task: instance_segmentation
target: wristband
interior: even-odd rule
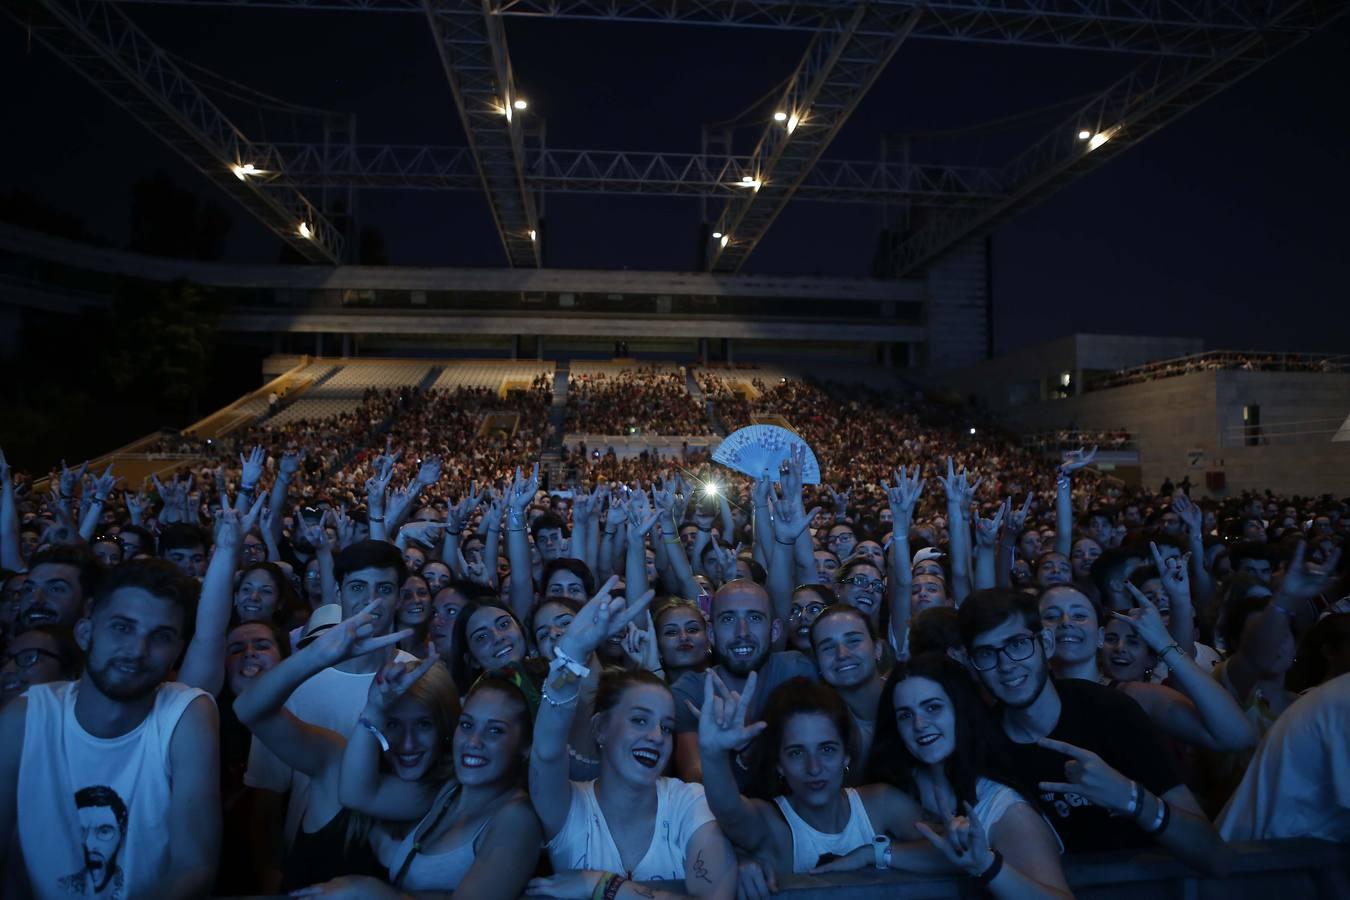
[[[1159,834],[1165,830],[1170,821],[1170,807],[1163,798],[1157,797],[1159,807],[1158,812],[1154,820],[1148,828],[1144,829],[1148,834],[1155,835]]]
[[[240,486],[240,491],[244,493],[253,493],[256,488],[256,483],[252,485],[242,484]]]
[[[383,524],[385,521],[385,517],[383,516],[378,517],[368,516],[368,522],[373,523],[379,523]]]
[[[615,900],[622,885],[627,879],[617,873],[606,872],[599,879],[592,894],[592,900]]]
[[[550,671],[554,672],[564,669],[579,678],[586,678],[590,673],[590,669],[563,651],[561,647],[555,646],[554,651],[554,658],[550,663]]]
[[[664,544],[671,545],[681,545],[682,541],[678,538],[668,538],[664,540]]]
[[[890,868],[892,856],[891,847],[891,841],[889,837],[883,834],[879,834],[873,837],[874,863],[875,868],[881,870]]]
[[[1163,649],[1158,655],[1158,660],[1161,661],[1164,659],[1166,654],[1170,651],[1177,651],[1180,655],[1181,650],[1178,644],[1174,642]]]
[[[982,888],[987,886],[1000,874],[1004,861],[1002,855],[998,850],[992,851],[993,859],[985,871],[976,877],[976,881]]]
[[[387,739],[376,725],[363,716],[358,719],[358,724],[366,729],[375,736],[380,744],[383,751],[388,752],[391,747]]]
[[[107,497],[100,497],[96,495],[92,498],[92,502],[99,504],[103,504],[107,503],[108,499]]]
[[[1140,793],[1139,784],[1135,781],[1130,781],[1131,792],[1130,799],[1126,811],[1128,815],[1132,817],[1136,815],[1139,809]]]

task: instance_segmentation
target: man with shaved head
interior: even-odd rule
[[[727,582],[712,596],[710,635],[719,662],[711,668],[731,690],[741,692],[751,672],[758,672],[758,679],[746,721],[758,721],[768,697],[778,685],[796,676],[816,678],[815,666],[808,657],[794,650],[772,651],[785,624],[773,617],[772,605],[767,591],[754,581],[741,579]],[[676,771],[686,781],[701,781],[701,768],[697,740],[698,719],[685,701],[701,706],[704,694],[704,672],[690,672],[680,677],[672,686],[676,701]],[[738,750],[737,780],[747,779],[754,767],[754,744]]]

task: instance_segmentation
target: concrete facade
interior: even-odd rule
[[[1350,495],[1350,441],[1333,441],[1339,426],[1350,413],[1350,375],[1338,374],[1217,370],[1161,379],[1006,409],[1005,418],[1010,425],[1032,432],[1064,429],[1105,430],[1122,429],[1132,432],[1138,450],[1143,483],[1155,489],[1167,478],[1178,481],[1187,474],[1201,495],[1223,497],[1249,490],[1271,490],[1281,493]],[[1259,407],[1260,432],[1249,432],[1244,424],[1243,409]],[[1204,486],[1207,473],[1223,473],[1224,490],[1212,492]]]

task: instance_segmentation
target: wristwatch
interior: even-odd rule
[[[891,839],[883,834],[874,836],[872,844],[874,852],[874,867],[880,870],[890,869],[892,860]]]

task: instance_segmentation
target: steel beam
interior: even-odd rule
[[[967,238],[988,231],[1134,145],[1303,40],[1305,36],[1350,10],[1344,0],[1304,0],[1286,5],[1282,21],[1297,22],[1298,28],[1278,28],[1236,39],[1223,54],[1210,60],[1191,57],[1151,57],[1054,127],[1038,141],[1003,166],[997,179],[1004,189],[1003,197],[985,206],[937,212],[925,224],[900,241],[893,254],[894,274],[912,273]]]
[[[818,32],[813,38],[752,152],[751,173],[743,176],[741,194],[728,200],[713,224],[721,237],[712,241],[708,265],[713,272],[738,272],[768,229],[812,171],[813,167],[921,17],[918,11],[860,2],[836,30]]]
[[[1282,0],[992,0],[877,0],[877,6],[922,12],[913,34],[914,38],[1119,52],[1209,56],[1234,35],[1271,27],[1282,8],[1290,4]],[[834,27],[857,6],[856,0],[488,0],[490,11],[501,16],[637,22],[811,32]],[[131,2],[189,6],[213,6],[406,13],[422,12],[421,0],[121,0]],[[1279,27],[1300,28],[1294,22]],[[884,36],[884,28],[872,36]]]
[[[0,8],[31,34],[232,197],[286,243],[311,262],[335,264],[343,262],[344,240],[340,233],[302,192],[284,182],[281,159],[272,144],[250,141],[116,5],[96,0],[0,0]],[[255,174],[236,175],[231,166],[253,165]]]
[[[518,97],[513,79],[502,16],[492,15],[490,0],[424,0],[424,9],[460,116],[472,159],[509,264],[514,267],[538,267],[541,263],[538,236],[538,218],[534,201],[525,184],[523,114],[512,107]]]
[[[728,157],[694,154],[589,150],[540,149],[527,156],[526,188],[539,193],[626,194],[704,197],[722,199],[743,197],[741,177],[754,170],[751,156]],[[481,189],[480,181],[467,148],[426,146],[286,144],[277,144],[289,182],[300,188],[319,185],[379,189],[451,191]],[[937,207],[984,205],[1000,195],[995,173],[981,168],[836,160],[820,160],[800,186],[795,196],[822,202],[864,204],[898,202]]]

